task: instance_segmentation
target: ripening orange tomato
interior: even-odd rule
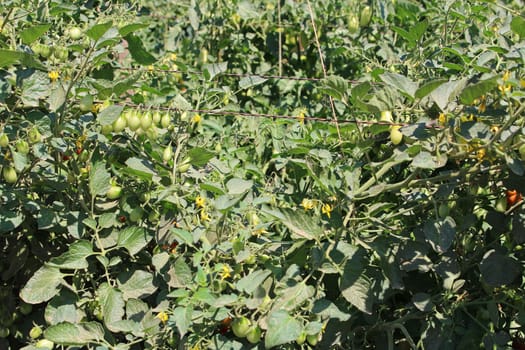
[[[514,190],[507,190],[506,193],[507,204],[507,208],[509,208],[516,204],[517,203],[521,202],[523,198],[521,193],[513,189]]]

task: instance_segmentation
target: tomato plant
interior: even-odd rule
[[[0,349],[64,348],[109,349],[380,349],[519,348],[524,330],[523,271],[525,164],[525,75],[523,63],[524,24],[521,1],[377,1],[269,1],[213,0],[173,2],[159,0],[43,2],[9,0],[0,8],[0,335]]]

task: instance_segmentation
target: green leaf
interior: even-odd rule
[[[12,211],[4,210],[0,209],[0,233],[4,233],[8,232],[13,231],[24,221],[24,215],[21,213],[17,213]]]
[[[437,79],[426,83],[422,86],[417,89],[415,93],[415,98],[420,99],[426,96],[443,84],[447,82],[447,80],[445,79]]]
[[[89,186],[90,192],[93,197],[99,195],[104,195],[108,191],[111,186],[110,181],[111,177],[108,171],[106,170],[105,166],[106,162],[99,161],[94,163],[90,172],[89,173]]]
[[[519,35],[521,39],[525,37],[525,19],[521,16],[518,15],[513,17],[510,26],[512,30],[513,31]]]
[[[282,344],[290,343],[296,340],[301,333],[303,328],[300,322],[296,318],[289,315],[287,311],[283,310],[278,310],[270,313],[268,317],[268,327],[264,342],[265,348],[269,349]]]
[[[240,291],[242,291],[248,294],[252,294],[271,274],[271,270],[255,270],[246,276],[240,279],[236,284],[236,288]]]
[[[387,84],[395,88],[409,97],[414,98],[416,91],[418,87],[418,84],[412,81],[406,77],[402,75],[395,73],[386,72],[380,75],[381,80]]]
[[[156,62],[156,58],[148,52],[147,52],[142,43],[141,39],[133,34],[129,34],[124,37],[128,43],[128,49],[133,59],[138,63],[142,65],[150,65]]]
[[[176,326],[182,338],[187,332],[190,326],[193,323],[192,318],[193,312],[193,308],[190,304],[190,306],[180,307],[176,307],[173,311],[173,313],[169,320],[173,319]]]
[[[59,83],[57,83],[52,85],[47,101],[49,106],[49,110],[55,112],[61,108],[66,100],[65,91],[63,85]]]
[[[130,157],[132,158],[127,159],[125,163],[128,167],[123,170],[123,173],[135,176],[146,181],[150,181],[158,176],[154,169],[154,166],[150,160],[134,157]]]
[[[365,263],[365,253],[363,249],[358,249],[349,257],[345,264],[343,274],[340,278],[340,287],[341,293],[346,300],[363,312],[368,314],[372,314],[372,306],[374,298],[371,286],[372,283],[366,274]]]
[[[145,229],[140,227],[132,226],[119,231],[118,235],[117,244],[118,247],[127,249],[130,255],[134,256],[142,249],[147,245],[152,238]]]
[[[188,154],[190,158],[190,162],[193,166],[197,167],[201,167],[207,164],[210,159],[214,157],[215,154],[203,148],[198,147],[190,149],[188,153]]]
[[[231,178],[226,184],[226,186],[230,195],[238,195],[243,194],[250,190],[251,189],[253,185],[253,181],[249,180],[245,180],[237,178]]]
[[[95,41],[97,41],[111,28],[113,24],[112,21],[104,23],[98,24],[97,24],[93,26],[86,31],[86,35]]]
[[[204,74],[206,78],[206,79],[211,80],[216,76],[222,73],[226,72],[226,71],[228,67],[228,62],[221,62],[219,63],[207,64],[203,67],[204,69]]]
[[[23,43],[29,45],[41,37],[51,26],[51,24],[39,24],[41,25],[36,25],[25,29],[21,31],[19,35],[20,35],[21,38]]]
[[[464,88],[460,95],[460,99],[462,103],[468,105],[472,104],[474,100],[491,91],[498,86],[498,77],[492,77],[492,78],[484,80],[468,86]]]
[[[319,226],[318,220],[316,220],[310,215],[303,210],[294,210],[286,208],[271,210],[266,208],[262,211],[280,220],[291,232],[292,239],[303,239],[312,240],[322,236],[323,230],[321,226]]]
[[[49,300],[58,294],[61,285],[63,281],[63,275],[58,268],[56,268],[45,265],[38,270],[37,270],[20,292],[20,296],[26,303],[33,304],[38,304]]]
[[[423,229],[426,237],[432,247],[436,252],[441,254],[445,252],[449,249],[453,242],[455,237],[456,231],[456,223],[452,217],[448,216],[444,219],[426,221]]]
[[[45,309],[44,317],[49,326],[63,322],[79,323],[82,319],[86,317],[84,310],[77,307],[77,303],[79,302],[79,297],[73,292],[66,288],[62,288],[59,293],[48,302]]]
[[[193,280],[193,276],[191,268],[188,265],[183,258],[179,257],[175,261],[170,267],[170,269],[168,273],[169,277],[168,283],[170,287],[177,288],[184,288],[191,284]]]
[[[172,234],[179,244],[180,243],[192,246],[193,244],[193,235],[189,232],[185,230],[178,228],[172,228],[171,230]]]
[[[157,289],[153,281],[153,276],[151,273],[141,270],[135,270],[130,276],[130,272],[121,273],[118,277],[118,284],[120,291],[122,291],[124,300],[127,300],[131,298],[137,299],[141,299],[146,297],[154,293]]]
[[[113,331],[112,324],[123,319],[124,315],[124,309],[125,303],[123,297],[123,293],[117,289],[112,287],[106,283],[102,283],[97,292],[101,309],[103,316],[104,322],[108,329]]]
[[[132,23],[119,28],[119,34],[124,37],[129,34],[148,27],[148,24],[142,23]]]
[[[482,278],[489,286],[496,287],[501,287],[513,283],[522,273],[523,269],[521,263],[515,259],[505,255],[493,249],[491,249],[485,253],[479,266]]]
[[[98,341],[104,339],[104,329],[98,322],[89,322],[77,324],[67,322],[63,322],[47,328],[44,333],[45,338],[55,343],[62,345],[86,345],[91,342]]]
[[[22,92],[20,97],[22,102],[25,107],[37,107],[40,105],[40,101],[46,99],[49,95],[50,91],[49,86],[49,79],[46,73],[40,71],[36,71],[27,78],[22,81]]]
[[[268,79],[257,76],[250,76],[246,77],[243,77],[239,82],[239,88],[242,89],[247,89],[261,84],[267,81],[267,80]]]
[[[342,100],[346,94],[348,89],[348,84],[347,80],[341,77],[337,76],[330,76],[323,79],[321,83],[322,85],[318,87],[319,91],[323,93],[327,94],[337,100]]]
[[[102,126],[112,124],[121,114],[124,108],[124,106],[120,105],[111,105],[105,108],[98,114],[97,119]]]
[[[273,306],[273,310],[281,309],[291,311],[295,309],[299,306],[306,301],[311,300],[315,293],[315,288],[312,286],[301,282],[293,286],[282,290],[279,295],[275,300]]]
[[[3,49],[0,49],[0,67],[9,67],[14,65],[19,64],[26,66],[30,68],[34,68],[42,70],[46,70],[46,67],[36,60],[33,55],[28,53]]]
[[[88,263],[86,259],[93,254],[92,246],[91,242],[84,240],[79,240],[71,244],[67,252],[64,253],[58,257],[52,258],[49,263],[49,266],[61,268],[66,269],[84,269],[88,267]]]
[[[333,319],[337,319],[344,322],[348,320],[351,315],[342,311],[331,301],[323,298],[315,301],[311,312],[322,317],[322,318]]]

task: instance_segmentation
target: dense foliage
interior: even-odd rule
[[[525,310],[523,274],[525,219],[521,193],[525,193],[525,20],[522,1],[410,1],[295,0],[109,1],[41,1],[3,0],[0,17],[0,348],[5,349],[362,349],[525,349]]]

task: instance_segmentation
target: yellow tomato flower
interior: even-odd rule
[[[154,66],[153,65],[149,65],[147,68],[147,69],[149,72],[153,72],[154,70]]]
[[[51,82],[54,82],[59,79],[60,75],[58,71],[50,71],[48,74],[49,79],[50,77]]]
[[[306,109],[305,108],[301,108],[303,109],[300,109],[296,117],[301,124],[303,124],[305,120]]]
[[[162,323],[166,323],[168,321],[169,317],[167,313],[163,311],[157,314],[156,318],[160,319]]]
[[[205,206],[205,198],[204,198],[199,195],[200,196],[197,196],[195,200],[195,204],[197,208],[204,208]]]
[[[170,54],[170,58],[172,61],[176,61],[177,57],[177,54],[176,53],[172,53]]]
[[[322,213],[327,215],[330,219],[331,216],[331,212],[333,211],[333,206],[331,204],[327,203],[325,205],[324,203],[321,209]]]
[[[477,161],[481,161],[485,158],[486,154],[486,150],[483,148],[479,148],[481,149],[478,149],[476,153],[476,158],[479,160]]]
[[[226,279],[227,278],[231,277],[231,270],[228,265],[222,265],[222,268],[220,272],[218,273],[221,279],[221,281]]]
[[[200,215],[200,219],[203,221],[210,221],[211,219],[210,215],[204,210],[201,210],[200,214],[198,215]]]
[[[525,79],[520,79],[520,86],[521,88],[525,88]]]
[[[439,124],[441,125],[445,125],[446,121],[447,121],[447,117],[445,113],[440,113],[438,119]]]
[[[512,87],[510,84],[506,84],[506,85],[501,84],[497,86],[499,91],[504,93],[509,92],[511,91]]]
[[[510,76],[510,71],[506,70],[508,71],[505,71],[502,77],[502,80],[505,82],[509,80]]]
[[[304,209],[305,210],[310,210],[314,208],[314,201],[310,199],[304,198],[301,203],[301,205]]]
[[[192,119],[192,122],[196,124],[200,123],[202,119],[203,118],[199,115],[201,114],[195,114]]]

